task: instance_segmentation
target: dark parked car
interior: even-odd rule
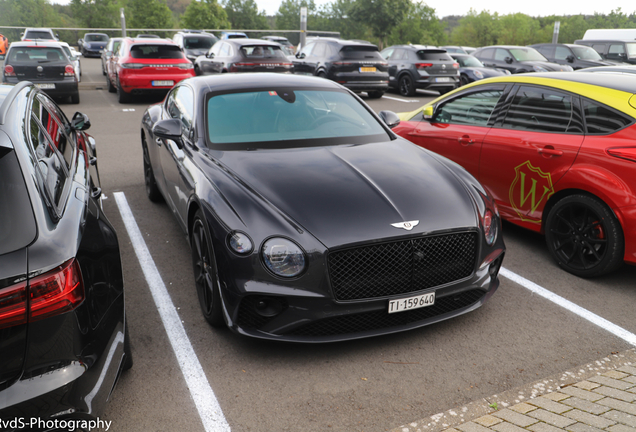
[[[112,57],[118,50],[122,40],[122,38],[117,37],[115,38],[110,38],[106,46],[102,52],[101,57],[102,69],[103,75],[108,75],[108,70],[109,62]]]
[[[581,40],[576,40],[575,44],[590,46],[600,54],[602,58],[608,61],[636,64],[636,40],[589,40],[583,39]]]
[[[109,37],[108,35],[101,33],[86,33],[83,38],[78,40],[78,46],[81,54],[85,57],[100,57],[102,52],[108,43]]]
[[[389,79],[388,64],[381,56],[376,45],[368,43],[326,38],[317,38],[310,42],[297,53],[294,62],[294,74],[312,75],[332,80],[356,92],[366,92],[370,98],[380,98],[388,88]]]
[[[497,210],[487,192],[461,167],[394,135],[388,125],[400,123],[394,113],[383,111],[378,116],[352,92],[329,80],[277,74],[227,74],[186,79],[174,87],[163,102],[149,107],[142,117],[141,135],[147,195],[153,201],[164,199],[190,240],[196,290],[203,315],[214,326],[228,325],[235,333],[280,341],[323,342],[360,338],[408,330],[475,310],[495,292],[504,251]]]
[[[196,75],[218,74],[228,72],[266,72],[289,73],[293,72],[293,66],[284,53],[280,44],[263,40],[255,39],[236,38],[217,41],[206,55],[201,55],[195,60],[194,65]]]
[[[636,74],[636,65],[624,64],[621,65],[603,66],[582,69],[578,72],[608,73],[627,74]]]
[[[519,73],[534,72],[567,71],[573,71],[572,67],[568,65],[560,65],[549,61],[540,53],[535,48],[520,46],[491,46],[478,49],[472,55],[479,59],[486,67],[501,68],[509,71],[513,74]]]
[[[122,370],[130,368],[132,363],[125,312],[124,289],[119,246],[116,233],[102,210],[101,195],[94,139],[84,132],[91,126],[87,116],[77,112],[70,121],[52,100],[30,83],[22,82],[16,85],[0,84],[0,364],[0,417],[6,426],[13,419],[25,421],[26,427],[3,426],[2,430],[41,430],[33,420],[50,421],[95,420],[100,416]]]
[[[487,68],[474,56],[466,54],[451,54],[451,57],[459,64],[460,80],[460,85],[465,85],[472,82],[487,78],[498,76],[508,75],[511,73],[504,69]]]
[[[176,33],[172,39],[174,43],[181,47],[184,53],[193,64],[198,56],[207,54],[211,47],[220,40],[215,35],[201,31],[195,30],[188,30],[186,31]]]
[[[571,66],[575,70],[589,67],[600,66],[606,66],[615,64],[615,62],[606,61],[592,48],[588,46],[573,44],[557,44],[546,43],[542,44],[536,44],[530,46],[536,49],[550,61],[554,63]]]
[[[53,97],[65,98],[70,97],[72,103],[77,104],[80,100],[78,85],[78,79],[73,62],[67,57],[59,43],[53,42],[33,41],[29,42],[15,42],[11,44],[4,63],[2,82],[14,84],[23,81],[29,81]]]
[[[418,88],[430,90],[436,90],[443,94],[458,87],[460,82],[459,65],[444,49],[419,45],[396,45],[384,49],[380,55],[389,62],[390,87],[398,90],[402,96],[413,96]]]

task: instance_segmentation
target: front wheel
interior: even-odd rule
[[[192,229],[191,240],[191,247],[195,284],[201,310],[205,319],[214,327],[223,327],[224,321],[221,304],[219,281],[215,258],[208,228],[201,210],[198,210],[195,215]]]
[[[400,95],[410,97],[415,95],[416,91],[412,78],[408,75],[404,75],[400,78],[398,87]]]
[[[596,198],[588,195],[572,195],[558,201],[550,211],[545,224],[546,243],[551,254],[561,268],[577,276],[588,278],[608,273],[618,268],[623,263],[624,243],[623,232],[619,222],[613,213],[603,202]]]
[[[154,202],[158,202],[162,201],[162,196],[156,182],[150,159],[145,136],[142,139],[143,161],[145,187],[147,195],[150,201]]]

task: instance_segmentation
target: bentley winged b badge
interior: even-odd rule
[[[391,226],[404,229],[408,231],[412,230],[413,228],[419,224],[419,220],[415,220],[413,221],[408,221],[396,223],[392,223]]]

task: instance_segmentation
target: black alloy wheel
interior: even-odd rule
[[[200,306],[204,317],[211,326],[218,327],[223,327],[224,321],[221,303],[219,281],[216,263],[207,224],[200,209],[195,214],[192,228],[191,241],[191,247],[195,284]]]
[[[413,83],[412,79],[408,74],[404,74],[399,80],[398,88],[399,92],[402,96],[414,96],[416,92],[416,89]]]
[[[145,134],[142,138],[143,162],[144,173],[145,187],[147,195],[150,201],[155,202],[161,202],[163,199],[162,195],[157,185],[152,167],[147,147]]]
[[[545,230],[546,240],[549,251],[560,267],[571,273],[580,277],[593,277],[608,273],[618,268],[623,263],[624,243],[623,232],[619,222],[613,213],[603,202],[596,198],[588,195],[571,195],[557,202],[551,210],[545,224]]]

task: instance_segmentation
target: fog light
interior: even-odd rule
[[[283,305],[280,300],[274,298],[270,298],[264,297],[257,300],[254,307],[256,312],[261,316],[270,318],[275,316],[281,313],[283,309]]]

